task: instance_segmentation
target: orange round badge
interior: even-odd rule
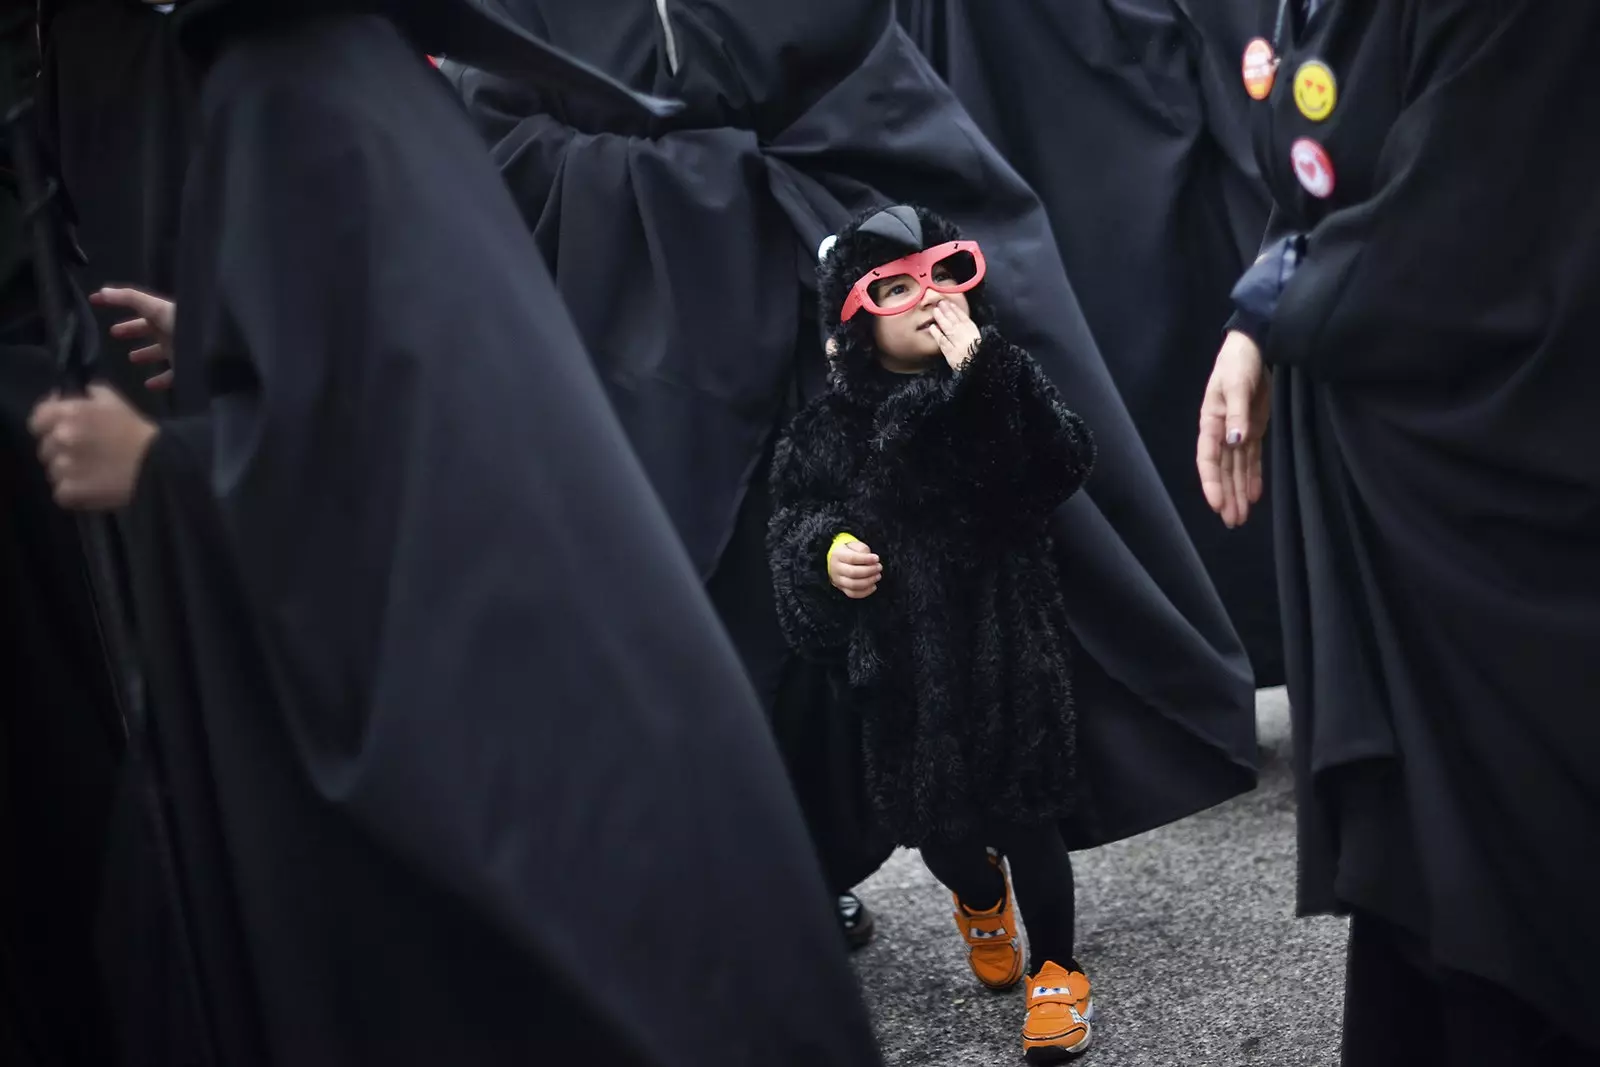
[[[1263,38],[1255,38],[1248,45],[1244,53],[1242,69],[1244,85],[1249,96],[1258,101],[1266,99],[1270,94],[1274,84],[1278,63],[1272,45]]]

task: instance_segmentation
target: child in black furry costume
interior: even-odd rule
[[[947,221],[924,209],[901,206],[865,213],[826,245],[819,268],[820,303],[829,329],[830,390],[796,415],[774,456],[769,554],[785,634],[798,651],[833,665],[860,722],[867,790],[877,817],[902,845],[919,847],[929,868],[955,895],[956,917],[978,979],[993,989],[1011,988],[1024,976],[1007,868],[990,851],[1003,853],[1028,919],[1031,976],[1024,1049],[1033,1062],[1053,1062],[1085,1050],[1090,1036],[1090,984],[1073,957],[1074,893],[1071,860],[1057,823],[1077,809],[1071,639],[1046,520],[1084,482],[1095,457],[1089,433],[1029,354],[1002,339],[983,294],[981,253]]]

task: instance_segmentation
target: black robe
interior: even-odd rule
[[[100,901],[102,866],[122,745],[118,711],[99,637],[83,547],[73,518],[55,506],[26,421],[34,406],[57,382],[36,291],[30,237],[5,135],[0,135],[0,516],[0,792],[0,1062],[17,1067],[100,1067],[115,1060],[110,1008],[100,976],[94,936]],[[0,13],[0,114],[7,113],[33,86],[38,70],[34,11],[20,6]]]
[[[899,18],[986,136],[1042,199],[1069,279],[1109,371],[1249,654],[1258,687],[1283,684],[1282,640],[1268,528],[1229,532],[1205,503],[1194,470],[1195,399],[1205,388],[1229,310],[1228,289],[1253,256],[1269,211],[1267,198],[1252,156],[1238,73],[1251,0],[1084,0],[1070,3],[1004,3],[993,0],[898,0]]]
[[[777,757],[739,666],[621,431],[510,199],[425,49],[503,61],[583,93],[641,102],[508,30],[488,4],[392,5],[407,28],[331,6],[197,0],[178,9],[180,39],[201,63],[201,146],[185,198],[180,245],[177,387],[203,395],[209,418],[167,424],[147,458],[134,504],[135,575],[154,701],[152,736],[170,788],[188,925],[203,976],[214,1059],[232,1065],[407,1062],[876,1063],[873,1038]]]
[[[170,295],[175,284],[178,214],[193,135],[193,87],[173,35],[174,18],[138,0],[48,0],[43,9],[44,65],[40,81],[42,110],[76,222],[76,235],[88,260],[79,275],[86,291],[109,285],[133,286]],[[102,376],[150,416],[170,412],[169,396],[142,388],[151,371],[123,358],[132,345],[105,337],[104,330],[127,315],[123,309],[97,309],[102,335]]]
[[[733,28],[709,13],[672,4],[678,76],[669,69],[663,26],[651,3],[568,4],[518,0],[516,13],[526,28],[637,86],[688,101],[688,116],[649,140],[627,136],[639,123],[627,112],[585,113],[516,83],[446,63],[489,142],[605,383],[617,413],[699,572],[767,710],[833,892],[845,892],[882,864],[893,846],[868,823],[860,789],[857,739],[822,670],[792,654],[779,628],[763,544],[771,509],[765,474],[778,426],[822,385],[814,301],[798,276],[810,259],[771,188],[758,129],[810,104],[859,58],[860,20],[877,18],[870,6],[830,0],[829,49],[807,48],[795,68],[767,67],[766,43],[726,58],[717,41]]]
[[[167,13],[135,0],[44,0],[37,6],[40,70],[34,90],[48,164],[63,183],[58,199],[72,220],[72,238],[84,259],[68,262],[78,287],[89,291],[106,284],[133,285],[170,293],[175,284],[178,214],[193,125],[192,88]],[[50,998],[73,1014],[63,1031],[77,1044],[93,1043],[95,1063],[115,1061],[127,1067],[195,1063],[203,1054],[195,1007],[195,980],[155,808],[161,786],[139,743],[126,750],[117,724],[110,753],[90,750],[103,779],[97,789],[74,788],[76,805],[95,803],[94,832],[58,834],[86,858],[56,868],[75,882],[68,890],[42,879],[39,884],[70,920],[52,927],[34,918],[33,929],[54,931],[53,968],[73,971],[76,982],[94,996]],[[152,372],[125,360],[131,344],[106,337],[105,328],[127,314],[109,307],[91,315],[85,306],[81,327],[91,333],[100,358],[93,371],[152,417],[170,413],[169,395],[145,390],[142,380]],[[40,487],[38,498],[65,549],[74,552],[72,586],[55,592],[60,611],[104,613],[108,605],[85,602],[86,568],[74,519],[49,505],[30,438],[26,458]],[[105,686],[102,635],[92,614],[70,655],[90,667],[62,686],[62,698],[85,685]],[[116,580],[121,581],[123,552],[139,552],[115,518],[107,520]],[[18,419],[55,383],[42,367],[19,400]],[[60,783],[82,773],[60,758],[40,764]],[[96,707],[102,720],[122,710],[107,691]],[[72,946],[91,944],[97,949],[87,958]]]
[[[1387,0],[1335,0],[1302,26],[1291,3],[1274,94],[1255,108],[1258,152],[1278,205],[1272,234],[1307,233],[1306,256],[1281,297],[1264,349],[1274,367],[1275,510],[1298,766],[1302,911],[1360,908],[1412,933],[1435,963],[1507,988],[1577,1039],[1600,1051],[1599,976],[1600,822],[1600,552],[1600,433],[1585,400],[1599,394],[1600,214],[1593,169],[1600,156],[1600,95],[1593,86],[1600,8],[1513,0],[1391,3]],[[1292,83],[1303,62],[1321,59],[1337,81],[1332,115],[1317,123],[1296,108]],[[1299,138],[1322,145],[1334,169],[1330,198],[1309,195],[1289,160]],[[1264,5],[1259,32],[1271,37],[1278,4]]]
[[[0,540],[0,631],[7,635],[0,653],[0,865],[0,1037],[0,1058],[19,1067],[105,1064],[113,1057],[111,1017],[95,944],[104,858],[121,744],[109,672],[100,646],[82,546],[73,517],[55,507],[26,422],[33,406],[54,385],[53,366],[43,346],[0,342],[0,509],[6,517]]]
[[[797,346],[796,338],[815,327],[801,290],[814,287],[816,247],[862,208],[896,202],[923,204],[952,220],[985,246],[1008,337],[1032,353],[1093,429],[1101,451],[1097,476],[1054,520],[1079,595],[1071,607],[1073,629],[1084,647],[1078,694],[1082,771],[1093,782],[1102,821],[1083,846],[1138,833],[1232,797],[1253,785],[1255,753],[1252,677],[1242,648],[1096,349],[1064,273],[1039,199],[994,150],[894,20],[891,2],[850,0],[668,0],[664,25],[651,5],[621,0],[573,5],[547,0],[520,0],[518,14],[533,30],[643,88],[686,99],[686,111],[667,120],[584,106],[540,89],[466,69],[453,72],[552,268],[632,439],[703,576],[739,549],[746,563],[760,545],[732,543],[760,532],[762,522],[739,520],[751,481],[759,481],[777,424],[794,407],[800,376],[824,366],[818,337]],[[768,589],[751,589],[747,611],[760,619],[768,654],[783,655]]]
[[[0,1058],[19,1067],[105,1064],[112,1059],[110,1012],[99,970],[94,937],[100,898],[103,859],[121,744],[110,680],[96,628],[83,550],[73,518],[55,506],[26,423],[33,406],[54,384],[53,363],[32,330],[35,344],[0,341],[0,510],[5,516],[0,545],[0,693],[0,931]],[[15,320],[0,325],[0,331],[14,337]]]

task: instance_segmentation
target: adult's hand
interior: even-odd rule
[[[39,442],[39,457],[52,483],[57,504],[71,510],[98,511],[124,507],[131,501],[146,452],[159,431],[156,425],[135,411],[121,395],[106,386],[95,383],[84,397],[49,396],[35,408],[28,427]]]
[[[173,302],[142,290],[131,288],[104,288],[91,295],[90,301],[97,306],[116,307],[130,311],[136,316],[111,326],[111,336],[119,340],[147,340],[151,343],[131,352],[129,358],[133,363],[158,365],[164,368],[145,381],[146,387],[153,390],[171,389],[173,381],[172,358],[176,308]]]
[[[1271,379],[1256,343],[1244,333],[1230,331],[1218,355],[1201,407],[1196,462],[1205,499],[1231,529],[1242,525],[1249,517],[1251,506],[1259,502],[1264,488],[1261,461],[1263,440],[1270,415]]]

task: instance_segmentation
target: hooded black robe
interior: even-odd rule
[[[56,383],[56,369],[40,312],[29,233],[12,162],[8,133],[0,133],[0,517],[0,781],[0,1062],[17,1067],[100,1067],[115,1058],[110,1009],[95,956],[95,918],[100,905],[101,873],[122,739],[110,676],[99,638],[84,550],[74,518],[55,506],[26,421],[35,405]],[[39,67],[34,10],[20,5],[0,13],[0,116],[34,89]]]
[[[529,87],[448,63],[540,246],[620,417],[707,588],[769,715],[833,892],[845,892],[882,864],[893,848],[866,820],[855,731],[839,716],[824,672],[791,653],[779,628],[763,544],[771,506],[764,474],[779,423],[822,385],[814,301],[798,276],[812,261],[772,191],[759,129],[809,105],[860,58],[863,22],[880,18],[871,6],[831,0],[826,35],[793,50],[785,66],[765,43],[790,39],[769,16],[813,25],[817,16],[761,12],[763,37],[726,56],[715,42],[741,32],[725,13],[671,4],[672,59],[655,5],[630,0],[574,5],[519,0],[514,9],[526,28],[645,90],[665,91],[688,105],[671,130],[646,140],[626,136],[643,125],[628,112],[580,112]]]
[[[98,968],[94,940],[106,839],[122,738],[115,726],[116,706],[95,620],[84,553],[73,518],[55,506],[26,421],[34,405],[54,384],[54,367],[36,317],[0,321],[0,511],[5,517],[0,542],[0,716],[0,933],[0,1058],[23,1067],[64,1064],[98,1067],[111,1057],[109,1008]],[[0,285],[7,297],[32,291],[31,279],[20,286],[9,276]]]
[[[744,521],[739,511],[765,473],[769,445],[808,373],[819,379],[825,362],[804,292],[815,287],[815,253],[820,241],[865,208],[903,201],[933,208],[984,245],[1008,338],[1031,353],[1090,425],[1099,447],[1097,474],[1053,519],[1073,597],[1070,621],[1084,649],[1078,689],[1080,767],[1096,792],[1099,823],[1077,841],[1084,846],[1148,830],[1251,788],[1256,757],[1251,672],[1238,640],[1101,360],[1072,293],[1037,197],[989,144],[893,18],[892,3],[849,0],[668,0],[664,24],[652,4],[623,0],[571,5],[548,0],[520,0],[517,16],[560,46],[595,61],[634,86],[684,98],[686,110],[668,118],[577,105],[555,93],[468,69],[453,71],[574,313],[619,413],[703,576],[733,555],[759,558],[762,521]],[[750,618],[759,614],[770,654],[785,656],[768,589],[748,588]]]
[[[16,487],[26,496],[13,511],[29,565],[18,570],[20,587],[6,596],[29,620],[8,632],[26,633],[19,701],[14,769],[19,782],[35,782],[31,810],[59,812],[75,821],[70,828],[28,822],[50,861],[40,864],[19,856],[14,867],[40,873],[17,884],[16,895],[37,901],[16,913],[38,957],[26,965],[33,976],[12,986],[55,1018],[42,1044],[35,1035],[32,1054],[64,1064],[78,1048],[85,1062],[139,1067],[194,1063],[203,1056],[194,1003],[195,985],[158,820],[160,782],[140,745],[126,747],[119,715],[131,712],[128,692],[112,695],[106,671],[106,602],[98,574],[93,593],[78,520],[54,507],[24,424],[31,407],[61,382],[45,351],[15,348],[8,369],[7,419],[17,451]],[[175,283],[178,205],[191,144],[192,92],[167,12],[135,0],[44,0],[27,13],[26,53],[36,61],[27,91],[34,96],[45,165],[62,183],[55,200],[70,221],[71,254],[61,256],[80,290],[125,283],[170,292]],[[107,338],[103,329],[127,313],[109,308],[92,315],[85,304],[80,325],[99,358],[92,370],[148,414],[168,412],[167,396],[142,387],[148,371],[126,362],[127,345]],[[122,583],[126,530],[113,520],[99,521],[111,547],[111,580]],[[24,342],[42,339],[42,328],[8,305],[7,314]],[[56,708],[50,716],[29,712],[43,705]]]
[[[136,588],[153,694],[152,741],[171,791],[184,909],[202,980],[212,1058],[226,1065],[517,1062],[873,1064],[873,1039],[775,751],[737,662],[632,454],[510,199],[456,101],[423,52],[454,53],[636,108],[646,103],[515,33],[487,3],[385,5],[398,23],[319,2],[196,0],[178,9],[180,41],[199,62],[201,144],[187,192],[179,241],[177,387],[203,397],[210,419],[167,424],[146,460],[134,506]]]
[[[1042,199],[1069,279],[1110,373],[1250,656],[1258,687],[1283,684],[1282,642],[1269,529],[1226,530],[1206,504],[1194,473],[1194,399],[1204,391],[1229,310],[1228,290],[1255,252],[1270,206],[1251,152],[1240,79],[1241,27],[1253,12],[1254,0],[1086,0],[1070,3],[998,3],[993,0],[898,0],[899,18],[986,136]]]
[[[116,706],[96,627],[84,554],[73,518],[55,506],[26,423],[33,406],[53,385],[53,364],[37,340],[32,344],[0,341],[0,508],[6,517],[0,539],[0,630],[7,634],[0,657],[0,879],[0,1055],[7,1064],[98,1067],[112,1057],[110,1016],[94,943],[104,852],[122,738],[113,727]],[[0,325],[0,330],[14,338],[15,321]]]
[[[1600,155],[1600,95],[1593,88],[1600,8],[1506,0],[1333,0],[1304,25],[1290,4],[1273,96],[1255,107],[1258,152],[1278,205],[1272,234],[1306,233],[1305,255],[1279,300],[1264,352],[1274,366],[1275,510],[1298,769],[1302,911],[1359,909],[1417,937],[1432,962],[1507,989],[1576,1039],[1600,1052],[1599,959],[1600,723],[1600,430],[1586,401],[1600,394],[1600,205],[1593,172]],[[1338,90],[1331,114],[1318,123],[1298,110],[1292,83],[1302,63],[1325,62]],[[1331,197],[1312,197],[1289,160],[1300,138],[1320,144],[1332,165]],[[1270,38],[1279,4],[1264,4],[1259,31]]]

